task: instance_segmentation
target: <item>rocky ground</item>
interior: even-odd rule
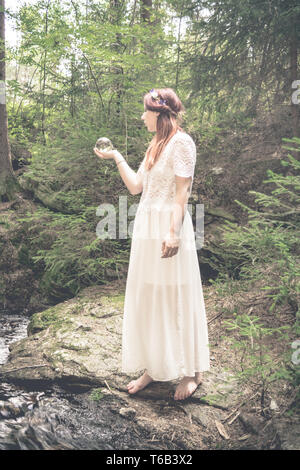
[[[84,289],[76,297],[33,315],[28,327],[28,337],[12,343],[8,362],[0,368],[1,381],[19,384],[34,389],[59,385],[67,391],[75,392],[85,406],[89,403],[101,413],[101,409],[108,409],[115,415],[121,416],[136,435],[146,436],[151,448],[198,449],[287,449],[300,447],[300,428],[295,417],[282,416],[292,390],[287,388],[272,391],[264,409],[264,417],[259,411],[259,392],[248,386],[241,387],[227,367],[232,361],[232,354],[225,340],[220,338],[221,322],[220,315],[216,314],[217,305],[206,288],[207,314],[212,345],[218,344],[212,355],[211,370],[205,373],[205,381],[191,397],[181,402],[175,401],[173,397],[177,381],[151,383],[148,387],[134,395],[128,394],[126,384],[133,378],[120,373],[121,355],[121,332],[124,295],[124,283],[118,282],[106,287],[96,286]]]

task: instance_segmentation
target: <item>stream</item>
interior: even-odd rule
[[[123,418],[118,412],[119,407],[115,397],[109,396],[96,402],[90,398],[90,392],[85,392],[80,394],[68,392],[55,385],[49,389],[33,390],[27,390],[20,386],[0,382],[0,450],[70,450],[74,449],[83,450],[131,450],[154,449],[158,446],[150,443],[148,436],[143,435],[138,427],[134,430],[135,424]],[[9,344],[27,336],[27,328],[30,318],[20,315],[0,314],[0,365],[6,363],[9,356]],[[167,443],[162,443],[159,448],[166,449],[175,449]]]

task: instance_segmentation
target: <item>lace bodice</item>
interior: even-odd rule
[[[137,172],[137,176],[138,182],[142,182],[143,186],[142,194],[139,205],[139,209],[151,206],[162,208],[169,206],[173,203],[176,192],[175,175],[186,177],[192,177],[190,192],[191,194],[196,160],[196,147],[192,138],[186,133],[178,130],[177,133],[170,139],[154,165],[150,170],[146,170],[145,165],[146,155],[144,158]]]

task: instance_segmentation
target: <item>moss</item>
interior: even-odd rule
[[[85,353],[89,354],[89,348],[85,347],[78,346],[74,344],[67,344],[69,345],[64,344],[63,347],[64,349],[71,350],[83,353]]]
[[[59,306],[50,307],[44,311],[33,314],[28,327],[28,335],[32,335],[50,327],[55,330],[69,331],[69,326],[73,323],[71,315],[82,314],[90,303],[90,299],[84,298],[70,308],[67,314],[65,305],[58,307]],[[105,296],[101,297],[101,309],[105,310],[107,308],[112,307],[116,309],[122,309],[124,302],[124,293],[112,296]]]
[[[16,193],[21,191],[22,188],[20,186],[17,179],[13,173],[5,175],[0,178],[0,201],[3,202],[12,201],[16,198]]]
[[[5,227],[3,228],[10,229],[12,224],[9,223],[9,218],[6,216],[1,216],[0,219],[0,224],[4,226]]]
[[[104,309],[105,307],[106,306],[110,306],[121,307],[122,309],[124,302],[124,294],[117,294],[119,295],[109,296],[105,296],[101,297],[101,301],[103,304]]]
[[[76,315],[82,313],[87,303],[80,301],[79,302],[73,305],[71,311],[69,312]]]
[[[48,360],[52,365],[55,368],[62,370],[62,366],[66,361],[66,360],[63,355],[59,352],[55,353],[56,348],[53,348],[53,353],[48,355]]]
[[[31,335],[43,330],[51,326],[56,330],[64,326],[72,324],[71,320],[62,315],[61,309],[56,308],[51,306],[50,308],[42,312],[35,313],[31,318],[30,322],[28,326],[28,335]]]
[[[221,395],[213,394],[209,394],[204,396],[203,395],[200,399],[200,402],[202,402],[205,404],[212,405],[210,406],[216,405],[222,400],[222,396]]]
[[[102,389],[100,388],[96,388],[94,389],[93,389],[90,395],[90,398],[94,401],[99,401],[104,398],[104,394],[102,393]]]
[[[22,244],[18,252],[18,260],[20,264],[31,267],[33,264],[30,260],[29,251],[28,247]]]
[[[212,208],[206,209],[206,212],[207,214],[219,217],[233,221],[235,221],[236,220],[234,216],[228,212],[224,210],[225,209],[218,207],[220,208]]]

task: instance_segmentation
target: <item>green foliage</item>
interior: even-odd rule
[[[241,369],[235,374],[239,381],[250,383],[260,390],[261,410],[264,415],[266,395],[272,382],[280,380],[289,381],[298,391],[300,373],[299,366],[291,361],[292,351],[291,346],[293,339],[299,337],[300,332],[299,323],[299,280],[300,276],[299,249],[299,231],[300,227],[299,212],[300,162],[289,154],[287,160],[282,160],[282,164],[290,170],[280,175],[269,170],[265,184],[272,184],[273,188],[269,194],[260,193],[252,191],[259,209],[253,209],[237,201],[248,213],[248,224],[241,226],[226,220],[223,229],[224,240],[214,259],[215,267],[219,266],[220,274],[213,284],[220,295],[234,295],[236,291],[254,290],[252,285],[258,284],[272,301],[269,311],[279,315],[282,307],[288,305],[296,317],[294,325],[270,326],[264,325],[264,315],[260,317],[248,314],[234,312],[223,322],[227,329],[233,333],[229,340],[232,347],[238,352]],[[295,138],[291,141],[299,146],[300,140]],[[276,343],[276,348],[271,347]]]
[[[149,137],[140,118],[143,111],[143,95],[151,88],[157,86],[172,86],[175,77],[173,48],[176,43],[176,30],[164,31],[164,8],[157,5],[151,13],[153,22],[147,25],[126,2],[88,4],[83,8],[79,0],[62,2],[55,0],[48,4],[38,1],[29,5],[22,5],[16,15],[17,27],[22,33],[21,43],[8,51],[9,58],[15,60],[20,70],[19,75],[12,66],[7,89],[10,137],[15,142],[28,148],[33,156],[21,178],[23,186],[41,206],[34,214],[27,213],[19,221],[28,232],[27,243],[19,253],[20,260],[34,269],[41,278],[41,288],[57,300],[75,294],[83,287],[96,283],[105,283],[125,275],[129,256],[130,240],[100,240],[96,238],[96,208],[102,201],[117,205],[119,196],[126,188],[113,161],[99,161],[92,150],[98,136],[107,136],[136,169],[144,154]]]
[[[100,388],[94,388],[90,394],[90,398],[94,401],[99,401],[104,398],[104,394],[102,393],[102,389]]]
[[[123,277],[126,271],[129,255],[130,239],[111,239],[101,240],[96,237],[96,226],[99,221],[96,210],[100,203],[108,201],[116,206],[116,216],[118,220],[118,187],[123,190],[124,186],[112,162],[98,162],[92,151],[86,149],[86,145],[78,136],[71,142],[69,150],[62,147],[43,147],[37,143],[33,146],[31,165],[22,176],[22,185],[43,203],[32,213],[24,214],[19,220],[27,234],[20,256],[24,262],[35,270],[41,277],[40,288],[56,300],[75,295],[81,288],[94,284],[105,283],[112,279]],[[112,194],[112,186],[116,191]]]
[[[209,280],[210,284],[214,286],[214,290],[220,297],[225,296],[233,296],[237,293],[242,291],[249,292],[252,287],[251,283],[252,281],[248,279],[234,279],[229,273],[219,272],[217,278]],[[218,266],[216,263],[216,269]]]
[[[299,28],[297,28],[299,9],[297,2],[281,2],[277,0],[229,0],[216,2],[212,0],[184,1],[183,11],[187,12],[191,20],[190,37],[190,43],[185,55],[186,61],[190,63],[191,75],[190,79],[191,99],[202,103],[202,111],[207,110],[208,117],[216,111],[224,114],[229,112],[248,113],[255,115],[259,102],[268,104],[272,91],[276,93],[278,101],[285,99],[287,94],[275,92],[276,83],[288,85],[284,75],[284,68],[289,56],[289,45],[292,41],[299,42]]]
[[[7,216],[0,216],[0,224],[1,226],[2,224],[5,229],[9,229],[11,226],[11,222],[10,224],[9,220]]]
[[[287,324],[277,328],[271,327],[265,327],[262,321],[259,317],[245,314],[240,315],[234,314],[232,319],[223,321],[228,330],[237,332],[236,336],[230,338],[231,346],[238,351],[241,370],[236,373],[236,378],[242,383],[249,382],[256,387],[259,387],[261,400],[261,410],[264,414],[265,398],[269,386],[274,380],[291,378],[287,368],[291,365],[290,349],[284,355],[281,350],[277,350],[277,358],[271,352],[270,344],[265,339],[271,335],[275,341],[288,346],[289,335],[287,330],[292,329]]]
[[[72,323],[70,319],[64,315],[59,315],[59,312],[55,306],[41,312],[39,312],[32,315],[28,328],[28,331],[31,335],[50,327],[56,330],[61,328],[63,326],[68,326]]]
[[[300,274],[299,251],[299,231],[300,227],[299,210],[300,162],[290,155],[287,160],[283,160],[283,165],[291,167],[291,172],[284,175],[268,171],[269,178],[263,182],[267,184],[272,183],[275,187],[270,194],[266,194],[250,191],[256,196],[255,201],[259,206],[268,210],[256,210],[246,206],[239,201],[235,201],[247,211],[249,216],[247,225],[241,226],[230,221],[225,222],[223,228],[224,241],[211,262],[220,269],[220,276],[231,277],[246,280],[264,280],[268,283],[262,288],[270,292],[268,296],[274,300],[270,310],[274,310],[277,305],[290,304],[295,314],[299,307],[299,296],[300,292],[298,279]]]
[[[183,0],[154,2],[149,7],[150,22],[143,17],[144,3],[142,8],[131,2],[88,2],[85,6],[78,0],[53,1],[47,3],[37,0],[31,4],[21,3],[16,13],[7,12],[16,20],[16,28],[22,35],[20,45],[7,48],[7,63],[10,68],[7,85],[10,134],[23,143],[38,142],[46,146],[62,140],[66,147],[70,146],[75,135],[80,135],[81,142],[90,147],[98,135],[107,135],[124,153],[143,150],[137,141],[145,141],[146,133],[139,119],[143,109],[142,96],[152,87],[170,86],[176,89],[186,106],[186,125],[190,131],[208,137],[200,142],[204,145],[215,138],[220,128],[243,128],[248,126],[252,111],[257,107],[260,97],[262,102],[269,102],[272,93],[277,93],[286,79],[286,67],[289,63],[288,50],[291,35],[297,33],[297,28],[291,28],[297,16],[297,7],[273,0],[258,2],[254,0],[217,2],[210,0],[192,2]],[[18,71],[14,70],[13,61],[18,64]],[[180,35],[177,25],[180,18],[181,22]]]
[[[41,207],[32,214],[28,213],[25,217],[18,219],[26,226],[28,233],[27,241],[29,245],[29,251],[26,258],[30,258],[36,270],[42,272],[41,289],[55,298],[61,298],[76,295],[80,289],[89,285],[105,283],[110,279],[119,277],[126,268],[128,261],[128,248],[126,244],[122,245],[122,241],[101,240],[95,237],[89,221],[91,210],[95,213],[95,207],[89,207],[79,215],[69,215],[58,213]]]

